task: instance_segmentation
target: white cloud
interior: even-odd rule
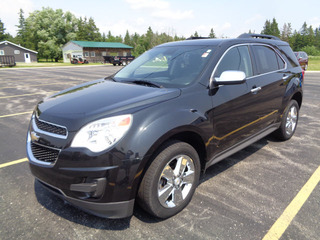
[[[225,23],[217,28],[220,30],[221,31],[226,30],[231,28],[231,24],[228,22]]]
[[[154,17],[166,19],[175,20],[192,19],[194,18],[193,10],[181,11],[180,10],[174,11],[168,9],[166,10],[153,12],[152,15]]]
[[[140,17],[135,20],[135,21],[137,25],[141,25],[145,23],[145,22],[144,18]]]
[[[163,19],[174,20],[191,19],[195,17],[192,10],[183,11],[179,10],[172,10],[169,2],[162,0],[126,0],[126,1],[130,6],[133,9],[153,9],[149,12],[146,12],[146,14],[150,14],[150,16],[159,18]]]
[[[170,4],[169,2],[161,0],[126,0],[127,3],[131,5],[129,6],[133,9],[139,9],[152,8],[161,9],[165,9],[169,8]]]
[[[106,35],[110,30],[113,36],[117,36],[121,35],[123,37],[125,36],[127,29],[129,32],[129,34],[132,34],[136,32],[140,34],[142,34],[146,32],[147,30],[147,26],[144,25],[141,18],[140,20],[139,20],[136,20],[139,22],[140,21],[141,24],[136,24],[136,21],[129,21],[131,22],[125,21],[127,20],[122,20],[114,22],[108,22],[108,24],[103,23],[99,22],[96,23],[101,33],[104,32]]]
[[[29,13],[33,11],[33,4],[31,0],[2,0],[1,2],[0,13],[0,17],[2,22],[3,22],[7,32],[11,33],[10,34],[15,36],[17,28],[16,29],[15,25],[18,25],[19,17],[19,13],[20,9],[23,9],[24,13],[24,17],[27,18],[29,14]]]

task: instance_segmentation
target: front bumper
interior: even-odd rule
[[[65,139],[61,139],[41,131],[34,127],[34,122],[32,119],[29,129],[27,139],[27,152],[31,172],[42,185],[57,195],[73,205],[87,212],[101,217],[112,218],[123,218],[132,215],[134,205],[134,201],[139,180],[136,176],[140,163],[140,159],[136,158],[130,158],[131,154],[129,155],[124,152],[117,149],[100,153],[93,153],[87,149],[81,148],[71,148],[69,143],[73,137],[74,133],[70,132]]]
[[[134,203],[134,199],[127,201],[118,202],[104,203],[100,203],[90,202],[82,200],[69,197],[62,194],[60,190],[48,185],[40,180],[36,180],[45,188],[57,196],[68,202],[72,205],[90,214],[100,217],[113,219],[124,218],[131,216],[133,213]]]

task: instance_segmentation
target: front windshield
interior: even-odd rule
[[[145,53],[117,73],[113,78],[117,81],[123,82],[146,81],[168,88],[173,87],[181,87],[186,86],[195,81],[207,63],[213,51],[212,46],[173,46],[169,47],[163,46],[165,47],[156,47]]]

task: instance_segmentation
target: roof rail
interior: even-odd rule
[[[202,39],[209,39],[209,37],[190,37],[185,40],[189,40]]]
[[[279,38],[271,35],[259,34],[253,34],[243,33],[245,34],[241,34],[241,35],[237,37],[240,38],[258,38],[267,39],[280,40]]]

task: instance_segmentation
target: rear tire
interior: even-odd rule
[[[291,100],[288,105],[286,109],[282,118],[281,124],[278,130],[275,131],[274,134],[275,137],[281,140],[287,140],[291,138],[294,134],[298,123],[299,113],[299,106],[296,100]]]
[[[166,144],[155,158],[146,172],[141,183],[138,194],[138,201],[140,206],[152,215],[161,218],[167,218],[176,214],[186,207],[190,201],[199,182],[200,170],[200,162],[199,157],[195,149],[190,145],[184,142],[172,141]]]

